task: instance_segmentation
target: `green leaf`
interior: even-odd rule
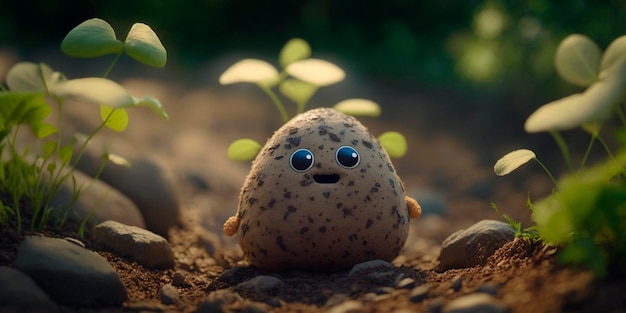
[[[52,110],[44,98],[42,94],[26,94],[11,92],[0,93],[0,126],[4,129],[8,129],[15,125],[26,124],[31,126],[41,124],[44,119],[50,114]]]
[[[153,67],[163,67],[166,65],[167,57],[167,52],[156,34],[148,25],[141,23],[136,23],[131,27],[124,44],[125,50],[128,55],[140,62]]]
[[[287,79],[279,85],[279,89],[281,93],[291,100],[297,103],[306,103],[313,95],[317,91],[318,87],[315,85],[302,81],[294,79]]]
[[[32,124],[31,127],[32,132],[36,135],[38,139],[42,139],[47,137],[53,134],[57,133],[58,129],[53,125],[48,123],[38,123],[36,124]]]
[[[169,120],[169,116],[163,107],[159,100],[149,96],[145,96],[141,98],[139,98],[133,97],[133,101],[135,106],[139,106],[146,107],[150,109],[156,114],[166,120]]]
[[[225,70],[226,71],[219,76],[219,83],[223,85],[235,83],[247,82],[267,86],[271,86],[277,82],[280,78],[279,74],[274,66],[265,61],[257,59],[244,59],[235,63]]]
[[[355,116],[359,116],[378,117],[381,113],[380,107],[377,103],[367,99],[353,98],[355,99],[350,99],[344,100],[336,104],[333,108],[336,110],[349,115]]]
[[[64,146],[59,149],[59,158],[61,161],[63,165],[67,165],[70,161],[72,158],[73,153],[74,151],[72,147],[73,146],[66,145],[68,146]]]
[[[311,48],[309,44],[304,40],[299,38],[295,38],[288,41],[281,50],[279,56],[279,60],[281,67],[286,68],[290,64],[297,61],[307,58],[311,56]]]
[[[128,127],[129,119],[128,114],[125,109],[121,108],[115,108],[108,106],[103,105],[100,107],[100,111],[101,117],[103,122],[105,122],[105,126],[115,131],[120,132],[124,131]]]
[[[73,57],[81,57],[83,58],[96,57],[108,54],[117,54],[123,51],[124,45],[121,41],[117,40],[115,33],[110,24],[103,20],[98,18],[93,18],[83,22],[71,30],[64,38],[61,45],[61,50],[66,54]]]
[[[110,153],[108,153],[104,156],[108,159],[107,160],[117,165],[123,166],[124,167],[131,168],[131,163],[126,159],[116,154]]]
[[[251,139],[239,139],[230,144],[227,151],[228,158],[238,161],[250,161],[254,159],[260,151],[262,147],[259,143]]]
[[[56,96],[62,98],[69,97],[73,97],[100,105],[105,105],[113,107],[122,107],[134,104],[133,99],[128,93],[124,87],[111,80],[103,78],[90,77],[70,80],[57,84],[52,88],[51,93]]]
[[[7,73],[6,80],[9,89],[13,91],[26,92],[36,92],[49,93],[51,88],[57,84],[66,80],[65,76],[59,72],[54,72],[50,67],[43,63],[36,64],[31,62],[21,62],[14,65]]]
[[[530,160],[536,158],[536,156],[534,152],[528,149],[520,149],[511,152],[507,154],[498,160],[494,166],[494,170],[495,174],[499,176],[503,176],[508,174],[516,169],[520,166],[526,163]]]
[[[56,141],[49,140],[51,141],[46,141],[43,145],[43,158],[47,158],[46,159],[51,156],[55,152],[57,145]]]
[[[562,78],[570,83],[580,86],[588,86],[598,80],[601,57],[601,51],[597,44],[589,38],[583,35],[578,34],[574,34],[567,37],[561,42],[556,51],[555,62],[556,70]]]
[[[377,139],[387,152],[390,157],[399,158],[405,155],[407,150],[407,142],[404,136],[398,132],[391,131],[381,134]]]

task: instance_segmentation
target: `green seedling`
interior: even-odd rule
[[[166,62],[166,51],[155,33],[149,26],[139,23],[134,24],[123,42],[117,39],[113,28],[103,20],[95,18],[83,22],[68,33],[61,44],[61,50],[69,56],[88,58],[114,54],[115,58],[102,77],[67,79],[62,73],[52,70],[47,64],[24,62],[15,64],[8,72],[5,78],[6,88],[1,85],[0,100],[0,182],[0,222],[4,222],[13,217],[17,218],[18,231],[22,231],[22,207],[32,208],[32,222],[29,226],[31,230],[39,230],[46,226],[54,213],[56,226],[62,226],[66,219],[71,205],[75,202],[84,186],[77,184],[72,174],[92,138],[104,128],[119,132],[124,131],[129,123],[127,108],[147,107],[165,119],[169,118],[160,102],[149,96],[138,98],[131,96],[124,87],[106,77],[122,55],[127,55],[148,66],[163,67]],[[62,124],[61,120],[66,99],[74,98],[99,106],[101,124],[88,135],[76,134],[74,143],[62,143]],[[51,204],[53,198],[67,179],[73,183],[73,200],[68,208],[53,208]],[[97,179],[108,161],[129,166],[123,157],[110,153],[106,147],[101,166],[91,183]],[[35,136],[35,140],[20,151],[17,143],[18,133],[27,126]],[[51,123],[46,120],[55,108],[57,112],[57,119]],[[83,231],[86,217],[79,232]]]
[[[287,42],[280,51],[279,56],[280,72],[271,64],[263,60],[257,59],[243,59],[230,66],[219,78],[220,84],[247,83],[253,83],[262,89],[273,102],[282,118],[283,123],[287,123],[290,118],[286,108],[279,94],[296,104],[296,114],[303,113],[309,101],[320,87],[328,86],[342,81],[345,77],[345,72],[334,63],[312,57],[311,46],[303,39],[295,38]],[[355,98],[341,101],[332,107],[336,110],[354,116],[378,117],[381,112],[380,105],[368,99]],[[234,160],[247,161],[254,159],[262,147],[257,141],[247,138],[234,141],[228,148],[228,157]],[[397,132],[390,131],[380,135],[378,139],[391,157],[402,157],[406,152],[407,146],[405,137]]]
[[[516,150],[506,155],[496,162],[494,170],[497,175],[506,175],[530,160],[535,159],[548,174],[555,186],[552,194],[534,203],[528,201],[536,229],[543,242],[563,247],[559,256],[560,261],[591,269],[599,278],[607,275],[609,269],[615,269],[622,273],[626,273],[626,182],[626,118],[624,112],[626,81],[626,36],[616,38],[603,53],[594,41],[583,35],[573,34],[564,39],[558,47],[555,58],[555,66],[560,76],[568,82],[581,87],[586,87],[585,91],[545,104],[530,115],[525,124],[525,130],[530,133],[548,132],[553,136],[570,172],[557,181],[544,164],[539,161],[533,151],[526,149]],[[575,168],[572,163],[568,146],[558,132],[579,127],[590,133],[590,141],[579,166]],[[602,126],[610,121],[615,115],[622,125],[614,134],[620,145],[615,153],[607,144],[601,135]],[[597,140],[607,154],[607,159],[591,166],[586,165],[591,148]]]

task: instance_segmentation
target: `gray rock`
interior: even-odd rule
[[[94,241],[101,243],[120,254],[131,258],[139,263],[151,268],[172,268],[174,265],[174,256],[171,247],[166,239],[147,230],[137,227],[125,225],[114,221],[105,221],[95,226],[92,232]]]
[[[146,228],[162,236],[167,237],[169,228],[176,225],[180,225],[181,219],[179,201],[173,180],[164,167],[156,161],[132,151],[127,152],[137,156],[128,158],[130,167],[109,162],[105,167],[99,178],[119,191],[130,199],[138,208],[143,216]],[[91,144],[77,165],[80,170],[92,176],[96,175],[102,162],[100,145]],[[132,150],[132,147],[125,147],[124,150]]]
[[[497,284],[493,283],[484,283],[484,284],[478,287],[475,291],[477,293],[485,293],[493,296],[497,296],[498,295],[498,291],[499,289]]]
[[[275,294],[276,291],[284,285],[283,281],[273,276],[265,275],[260,275],[241,283],[236,286],[235,290],[240,292],[253,294],[266,293]]]
[[[393,265],[387,261],[376,259],[377,260],[372,260],[356,264],[352,267],[348,275],[349,276],[350,276],[360,271],[373,269],[376,268],[393,268]]]
[[[507,224],[503,222],[494,220],[483,220],[468,228],[454,233],[444,240],[440,253],[438,271],[444,271],[450,269],[471,267],[478,265],[483,265],[494,252],[506,243],[514,239],[515,235],[515,231]]]
[[[145,228],[145,225],[143,217],[139,210],[131,200],[121,193],[104,182],[97,180],[95,181],[90,177],[77,170],[72,173],[74,180],[71,178],[64,180],[59,191],[51,201],[51,207],[61,210],[71,210],[67,217],[80,222],[87,217],[92,225],[105,220],[114,220],[129,225]],[[73,202],[75,188],[74,181],[75,179],[76,187],[83,186],[77,199]]]
[[[168,305],[171,304],[175,304],[179,302],[180,302],[180,296],[177,289],[172,285],[170,284],[165,284],[160,288],[159,293],[159,298],[162,304]]]
[[[58,312],[59,308],[39,287],[29,276],[15,269],[4,266],[0,266],[0,309],[18,312]]]
[[[186,287],[190,286],[185,277],[183,273],[179,271],[176,271],[173,276],[172,281],[172,285],[176,287]]]
[[[463,285],[463,280],[461,275],[457,275],[451,279],[450,284],[450,288],[455,291],[460,291]]]
[[[69,306],[117,306],[127,299],[127,291],[118,274],[103,257],[92,251],[80,247],[63,239],[38,236],[28,236],[20,245],[15,263],[18,269],[30,276],[55,302]]]
[[[508,311],[506,307],[502,303],[492,296],[482,293],[476,293],[463,296],[453,300],[443,307],[443,313],[474,313],[478,312],[483,313],[504,313]]]

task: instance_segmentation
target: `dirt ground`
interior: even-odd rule
[[[409,140],[409,153],[405,158],[393,161],[409,193],[431,192],[446,200],[443,215],[431,214],[413,222],[409,239],[401,255],[393,261],[395,274],[414,279],[417,285],[429,284],[430,288],[425,298],[419,301],[410,301],[410,289],[394,288],[390,280],[373,280],[367,271],[349,277],[347,272],[329,273],[284,272],[278,274],[286,286],[270,292],[240,293],[238,297],[233,291],[234,286],[261,273],[246,267],[240,250],[233,239],[221,237],[221,223],[236,210],[237,194],[248,168],[248,164],[237,164],[225,158],[225,148],[230,141],[243,137],[251,137],[262,142],[279,126],[272,104],[259,92],[246,88],[209,88],[187,89],[155,81],[125,80],[124,84],[135,94],[152,94],[161,100],[172,119],[167,123],[149,114],[132,112],[130,125],[119,147],[134,146],[134,150],[125,152],[149,151],[168,167],[178,185],[184,219],[183,225],[170,230],[169,239],[175,254],[176,267],[169,270],[152,270],[115,254],[85,238],[86,246],[104,256],[118,272],[128,290],[129,298],[122,308],[97,308],[92,312],[142,311],[193,312],[200,307],[210,308],[218,296],[225,312],[319,312],[341,303],[356,300],[362,312],[391,312],[402,309],[418,312],[439,312],[448,301],[481,289],[492,293],[512,312],[626,312],[626,280],[620,276],[596,281],[589,272],[580,271],[556,264],[556,249],[518,239],[502,247],[483,266],[436,272],[441,241],[454,231],[467,227],[484,218],[500,219],[489,204],[496,203],[501,211],[530,226],[530,216],[525,206],[528,191],[537,198],[550,192],[550,182],[537,171],[522,169],[516,178],[499,179],[493,175],[491,166],[498,157],[521,143],[506,141],[518,139],[519,131],[505,129],[494,133],[483,117],[468,115],[472,110],[459,106],[456,114],[437,103],[444,100],[440,91],[426,94],[405,89],[365,88],[367,94],[357,93],[360,89],[350,85],[321,94],[312,105],[319,105],[349,97],[372,97],[381,102],[394,98],[395,105],[383,105],[383,119],[366,118],[361,121],[375,134],[388,130],[400,130]],[[20,241],[27,232],[17,235],[14,222],[0,228],[0,265],[12,264]],[[159,288],[181,274],[185,282],[177,286],[181,301],[172,305],[159,304]],[[49,236],[76,237],[75,225],[69,224],[63,229],[45,230]],[[90,122],[74,117],[69,122],[89,127]],[[82,116],[87,109],[77,108],[74,116]],[[463,101],[447,94],[447,101]]]

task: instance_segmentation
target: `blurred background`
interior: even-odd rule
[[[147,68],[125,57],[110,78],[133,77],[155,79],[189,88],[216,88],[218,93],[224,91],[249,92],[235,87],[218,86],[217,78],[232,62],[245,57],[261,58],[276,64],[279,50],[290,38],[299,37],[308,41],[313,48],[313,56],[334,62],[346,70],[348,76],[345,82],[319,91],[311,106],[331,105],[347,97],[372,98],[383,106],[383,119],[363,121],[375,131],[401,130],[410,141],[409,156],[395,162],[400,172],[407,176],[409,186],[428,186],[448,197],[461,194],[465,202],[459,206],[471,206],[467,198],[480,200],[479,206],[489,210],[487,202],[506,202],[507,192],[499,193],[491,167],[500,156],[514,149],[525,147],[535,150],[543,161],[557,173],[564,167],[555,144],[548,134],[524,134],[523,123],[528,115],[542,104],[581,90],[562,81],[554,71],[553,56],[559,42],[569,34],[580,33],[589,36],[603,49],[615,38],[626,33],[626,0],[521,1],[477,0],[460,1],[444,0],[411,1],[407,0],[372,1],[368,0],[321,1],[175,0],[118,1],[80,0],[0,0],[0,50],[13,55],[13,60],[42,61],[72,77],[101,74],[112,60],[111,56],[88,61],[72,59],[61,54],[58,46],[68,31],[88,18],[98,17],[110,22],[121,41],[133,23],[144,22],[153,28],[168,51],[168,63],[165,70]],[[546,176],[536,180],[532,174],[542,170],[535,166],[505,181],[521,196],[511,200],[524,210],[527,190],[544,195],[551,188]],[[571,131],[564,135],[574,150],[583,152],[588,139],[582,131]],[[225,136],[227,141],[242,135],[223,121],[210,129],[215,132],[235,132]],[[267,138],[278,122],[264,127],[256,139]],[[253,97],[269,103],[266,108],[274,109],[263,94],[257,93]],[[0,74],[11,64],[1,64]],[[220,114],[220,110],[213,108],[212,114]],[[174,104],[163,102],[167,109]]]

